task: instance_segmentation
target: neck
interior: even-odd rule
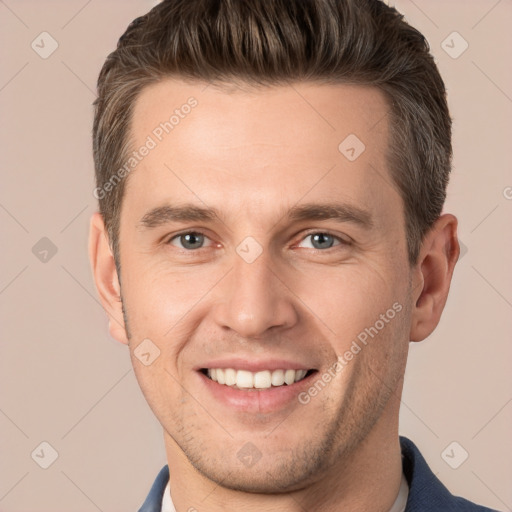
[[[377,512],[388,512],[395,501],[400,487],[402,472],[402,462],[398,431],[398,415],[401,390],[396,389],[380,418],[366,437],[358,445],[349,456],[338,461],[298,490],[281,494],[268,494],[246,493],[229,489],[210,480],[196,470],[170,436],[164,432],[164,436],[170,476],[170,484],[172,499],[177,512],[192,510],[207,510],[212,512],[257,511],[265,512],[269,511],[300,512],[307,510],[313,512],[335,512],[347,510],[358,512],[370,510]],[[402,388],[403,378],[397,387]]]

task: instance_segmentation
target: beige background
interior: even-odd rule
[[[77,512],[138,510],[159,469],[166,463],[160,427],[145,402],[134,377],[126,347],[108,336],[106,317],[97,299],[87,259],[87,236],[89,215],[95,210],[91,140],[92,106],[96,79],[103,61],[129,22],[155,4],[154,0],[108,1],[93,0],[49,1],[0,0],[0,50],[1,168],[0,217],[2,232],[0,291],[1,324],[0,385],[0,512]],[[452,492],[502,511],[512,510],[512,388],[511,355],[512,312],[511,227],[512,205],[512,73],[510,67],[512,7],[511,0],[403,0],[392,2],[427,36],[447,85],[454,124],[455,162],[446,209],[459,217],[460,238],[467,250],[458,263],[445,313],[436,332],[424,343],[412,344],[401,409],[401,433],[415,440],[433,470]],[[46,30],[60,45],[53,54],[44,60],[30,46]],[[470,44],[456,60],[447,54],[441,44],[455,30]],[[49,238],[58,250],[43,263],[31,250],[43,236]],[[454,470],[442,458],[443,450],[456,440],[450,463],[459,461],[465,449],[470,457]],[[49,461],[50,449],[39,444],[45,440],[59,453],[55,462],[45,470],[37,464]],[[463,41],[452,35],[446,40],[452,54],[461,50]],[[44,241],[34,251],[43,257]]]

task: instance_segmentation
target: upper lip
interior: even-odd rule
[[[195,370],[219,368],[223,369],[230,368],[237,370],[244,370],[252,372],[255,372],[267,370],[272,371],[280,369],[308,370],[315,369],[313,366],[298,362],[282,359],[273,359],[259,360],[239,358],[225,358],[221,359],[213,360],[195,367]]]

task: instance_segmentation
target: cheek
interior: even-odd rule
[[[132,354],[132,362],[138,384],[150,408],[162,424],[170,424],[179,420],[185,409],[182,407],[190,399],[183,391],[182,387],[176,382],[180,380],[173,369],[169,369],[167,364],[163,364],[166,359],[165,353],[161,353],[159,357],[149,366],[145,366],[141,364],[137,357]]]
[[[122,269],[122,292],[130,327],[133,332],[145,331],[146,335],[151,334],[160,338],[170,336],[172,329],[182,321],[198,304],[207,291],[213,287],[218,279],[217,274],[210,269],[195,267],[169,270],[169,265],[143,263],[134,259],[128,259]]]
[[[322,269],[315,273],[309,274],[308,279],[301,282],[298,287],[294,288],[315,317],[328,328],[327,335],[337,340],[332,344],[338,344],[340,348],[371,328],[377,323],[378,331],[389,330],[388,327],[398,315],[396,310],[403,306],[404,290],[398,275],[389,269],[365,264],[346,264],[338,268]],[[382,329],[382,322],[385,322],[385,329]],[[384,314],[384,320],[380,319]]]

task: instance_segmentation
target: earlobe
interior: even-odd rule
[[[89,236],[89,256],[95,284],[103,307],[108,315],[109,321],[109,330],[112,337],[121,343],[128,344],[128,339],[124,322],[120,292],[120,285],[114,258],[109,243],[108,237],[102,217],[100,213],[96,211],[91,218]]]
[[[416,267],[416,279],[412,291],[413,305],[410,336],[410,341],[421,341],[430,335],[439,323],[441,315],[446,303],[454,268],[459,256],[460,248],[457,237],[457,218],[450,214],[444,214],[439,217],[429,232],[425,235]]]

